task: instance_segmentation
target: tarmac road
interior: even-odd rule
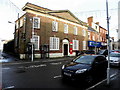
[[[21,63],[3,64],[2,69],[2,79],[3,83],[2,87],[3,89],[12,88],[59,88],[74,89],[79,88],[77,89],[83,90],[87,89],[92,86],[90,86],[85,84],[83,84],[79,82],[64,82],[62,81],[61,70],[61,66],[69,61],[67,61],[67,60],[63,58],[64,59],[54,60],[56,59],[49,61],[36,62],[30,63],[32,62],[28,63]],[[119,70],[116,68],[111,68],[110,73],[112,75],[118,73]],[[93,86],[95,84],[94,82]],[[70,58],[69,60],[71,60]]]

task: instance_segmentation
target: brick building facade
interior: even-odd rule
[[[45,8],[29,3],[28,3],[23,7],[23,11],[26,13],[17,20],[16,21],[15,38],[15,52],[19,54],[20,58],[22,59],[26,58],[28,51],[27,53],[28,48],[28,44],[32,41],[34,45],[34,54],[36,58],[41,58],[43,53],[44,54],[48,55],[51,58],[56,57],[71,56],[75,56],[77,50],[78,51],[85,50],[89,49],[89,41],[97,41],[101,42],[99,39],[100,33],[99,35],[99,30],[101,30],[99,27],[99,25],[97,25],[97,29],[94,28],[90,22],[91,22],[92,18],[90,18],[88,24],[80,20],[76,17],[68,10],[52,10]]]
[[[93,16],[89,17],[88,18],[88,48],[91,49],[95,49],[95,45],[89,45],[92,44],[98,44],[96,45],[97,51],[101,49],[107,49],[107,41],[106,37],[107,31],[106,29],[99,25],[99,22],[94,22],[93,20]]]
[[[35,57],[41,57],[41,46],[45,46],[45,45],[49,47],[49,57],[56,57],[71,56],[75,56],[75,52],[80,50],[87,49],[87,28],[87,24],[81,21],[77,18],[68,10],[62,10],[54,11],[56,10],[51,10],[29,3],[28,3],[23,7],[23,11],[25,11],[25,14],[16,21],[15,39],[16,43],[15,44],[16,52],[20,54],[20,59],[25,58],[27,45],[31,41],[32,35],[34,38],[34,49]],[[34,36],[31,34],[34,33]]]

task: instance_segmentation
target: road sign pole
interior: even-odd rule
[[[107,83],[109,86],[110,80],[110,44],[109,31],[109,21],[108,8],[108,0],[106,0],[106,8],[107,20],[107,24],[108,36],[108,62],[107,75]]]
[[[32,21],[32,43],[31,41],[32,45],[32,55],[31,60],[33,63],[34,59],[34,47],[33,49],[34,43],[34,18]]]

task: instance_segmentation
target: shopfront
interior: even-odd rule
[[[94,50],[98,52],[98,50],[102,47],[101,42],[92,41],[88,41],[88,46],[89,50]]]

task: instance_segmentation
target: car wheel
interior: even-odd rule
[[[88,77],[87,75],[85,82],[88,84],[92,84],[93,80],[93,78],[90,74]]]

